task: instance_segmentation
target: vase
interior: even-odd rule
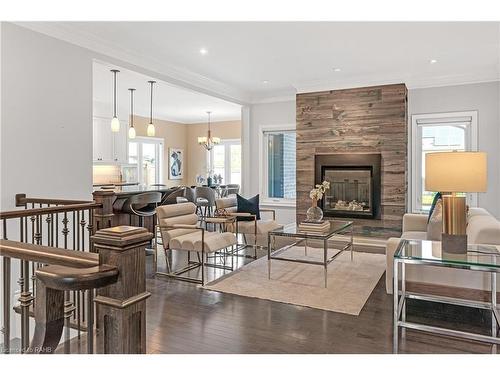
[[[307,220],[313,222],[319,222],[322,220],[323,216],[323,212],[321,208],[317,206],[317,200],[313,199],[312,200],[312,206],[306,211]]]

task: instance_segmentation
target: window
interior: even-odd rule
[[[473,151],[477,150],[477,112],[473,111],[471,112],[449,113],[422,115],[416,115],[412,116],[412,150],[411,154],[412,162],[411,174],[412,186],[412,212],[428,211],[431,205],[434,193],[425,191],[425,157],[426,153],[434,152],[457,151]],[[467,194],[469,205],[473,206],[477,205],[477,194]]]
[[[296,135],[295,131],[289,130],[279,131],[263,131],[263,178],[262,195],[270,200],[274,202],[295,203],[296,193]]]
[[[220,144],[215,145],[209,154],[210,164],[215,175],[221,175],[223,179],[222,184],[236,184],[241,185],[241,142],[238,138],[237,140],[222,140]]]
[[[136,137],[135,139],[129,140],[128,147],[129,163],[137,166],[138,183],[148,185],[162,183],[163,179],[163,141],[162,139],[146,137]]]

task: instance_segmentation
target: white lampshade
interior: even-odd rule
[[[428,191],[441,192],[486,192],[487,188],[487,157],[485,152],[437,152],[426,154],[425,161],[425,188]]]
[[[134,127],[129,127],[128,135],[129,139],[134,139],[136,136],[136,131]]]
[[[114,116],[111,122],[111,128],[112,132],[119,132],[120,128],[120,123],[118,118]]]
[[[147,129],[147,136],[151,136],[151,137],[155,136],[155,127],[153,123],[149,123]]]
[[[198,137],[198,144],[203,144],[207,143],[207,137]]]

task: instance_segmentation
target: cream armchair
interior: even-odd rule
[[[209,232],[197,225],[198,221],[198,217],[196,214],[196,205],[190,202],[159,206],[156,210],[166,261],[167,273],[156,271],[157,274],[191,282],[205,284],[205,266],[213,267],[231,270],[234,268],[225,265],[228,253],[225,250],[232,247],[237,244],[236,236],[232,233]],[[168,252],[173,250],[188,251],[188,263],[186,267],[178,270],[172,270],[168,258]],[[183,274],[201,266],[201,279],[192,278],[181,276]],[[224,259],[223,264],[209,263],[209,255],[216,255],[220,252]],[[198,261],[190,261],[190,252],[196,252]],[[215,260],[215,256],[211,257]]]
[[[250,246],[254,248],[254,255],[250,258],[257,259],[257,248],[267,248],[267,236],[268,232],[277,229],[282,228],[282,226],[276,222],[275,211],[271,209],[266,209],[260,208],[260,213],[270,213],[273,219],[263,219],[257,220],[256,216],[248,213],[237,213],[237,199],[235,195],[224,198],[216,199],[216,206],[217,212],[221,213],[222,212],[231,216],[247,217],[251,219],[247,221],[237,221],[227,228],[238,236],[238,234],[242,234],[244,243],[239,245],[238,246],[238,251]]]

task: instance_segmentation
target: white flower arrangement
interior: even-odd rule
[[[316,187],[311,190],[309,195],[311,199],[318,201],[318,200],[322,199],[322,198],[324,194],[330,187],[330,183],[327,181],[323,181],[322,184],[317,184],[314,186]]]

